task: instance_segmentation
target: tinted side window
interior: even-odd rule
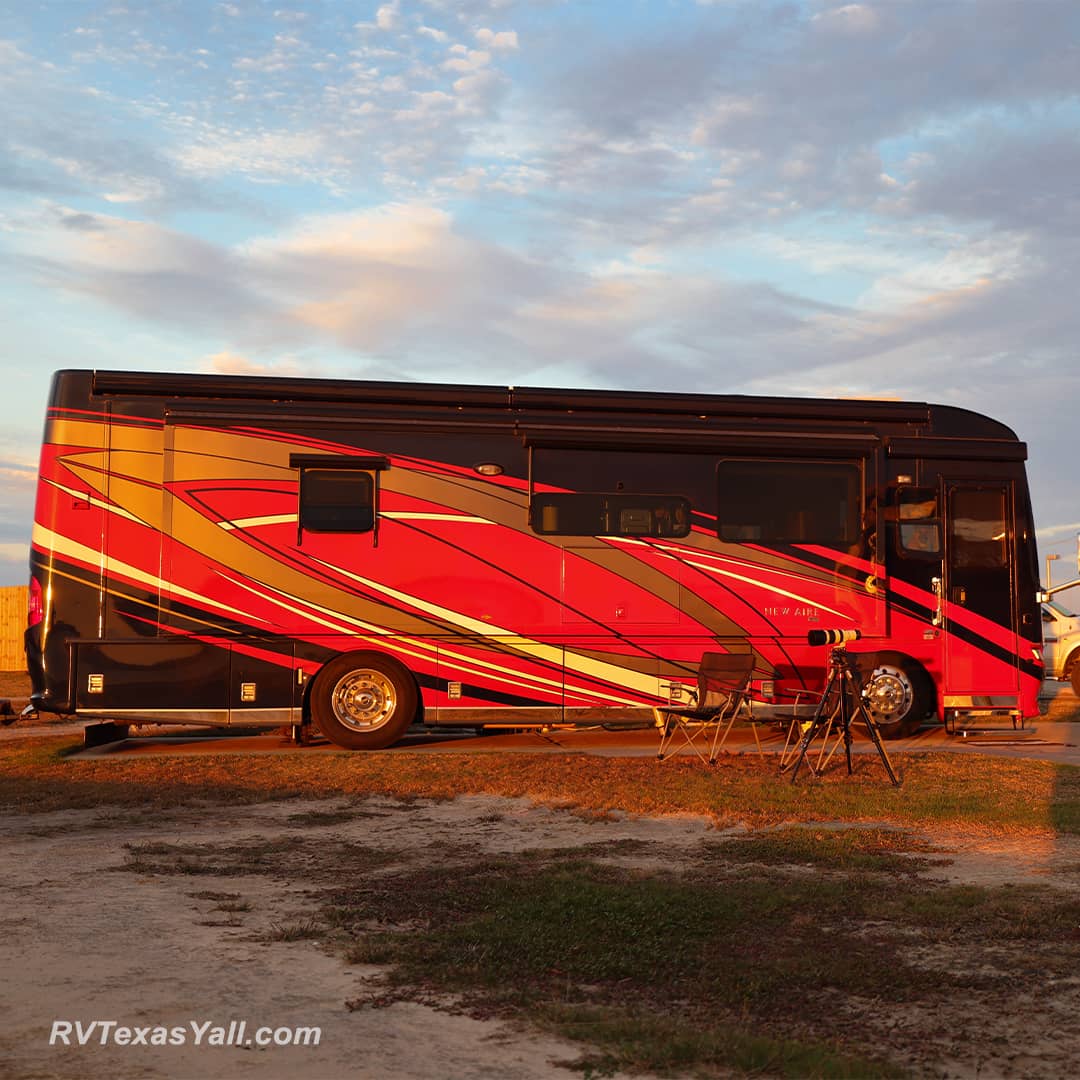
[[[861,524],[862,499],[861,466],[854,462],[829,462],[798,460],[732,460],[721,461],[718,467],[718,533],[723,541],[761,544],[816,544],[825,546],[849,548],[862,543]]]
[[[564,492],[539,494],[533,497],[530,509],[530,524],[534,532],[546,535],[654,537],[678,538],[689,535],[691,506],[688,500],[678,496],[617,493],[589,493]]]
[[[299,514],[300,528],[320,532],[368,532],[375,527],[375,483],[373,473],[355,469],[306,467],[300,470],[300,503]]]
[[[955,567],[984,568],[1000,568],[1007,565],[1007,537],[1005,500],[1003,490],[995,488],[983,490],[974,489],[958,490],[953,493],[951,501],[952,517],[949,528],[950,552],[950,564]]]

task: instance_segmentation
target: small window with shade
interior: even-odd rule
[[[305,531],[321,533],[366,533],[375,531],[377,523],[379,476],[390,465],[386,458],[360,457],[341,457],[329,455],[292,455],[290,465],[299,470],[298,530],[301,538]]]

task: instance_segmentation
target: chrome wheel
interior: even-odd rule
[[[418,684],[412,673],[393,657],[371,650],[341,654],[328,662],[315,677],[309,692],[309,710],[313,725],[331,741],[348,750],[376,750],[385,748],[399,740],[416,717],[423,714]]]
[[[385,725],[395,714],[398,704],[398,695],[394,684],[388,676],[380,671],[368,669],[353,670],[338,680],[331,693],[331,705],[335,718],[349,730],[366,732],[375,730]]]
[[[864,691],[866,705],[874,721],[879,724],[891,724],[905,719],[911,710],[914,696],[914,687],[907,672],[891,665],[883,664],[873,669]]]
[[[912,658],[897,652],[888,651],[866,656],[863,687],[864,705],[883,738],[895,738],[911,734],[920,727],[923,720],[935,707],[935,689],[930,677],[922,666]]]

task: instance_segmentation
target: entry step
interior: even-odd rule
[[[1026,736],[1032,734],[1031,729],[1026,728],[1025,721],[1019,710],[1013,709],[966,709],[949,711],[946,715],[945,722],[946,731],[950,734],[964,737],[977,734],[998,734],[1005,732]]]

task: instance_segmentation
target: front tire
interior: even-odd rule
[[[1078,661],[1076,654],[1072,654],[1067,662],[1065,673],[1068,677],[1075,695],[1080,698],[1080,661]]]
[[[320,670],[312,686],[310,704],[312,721],[332,743],[349,750],[374,750],[388,747],[399,740],[417,715],[419,696],[416,684],[410,672],[394,658],[375,652],[357,652],[338,656]]]
[[[911,658],[897,652],[883,652],[862,658],[864,700],[867,710],[883,738],[893,739],[912,734],[935,706],[934,686],[924,668]]]

